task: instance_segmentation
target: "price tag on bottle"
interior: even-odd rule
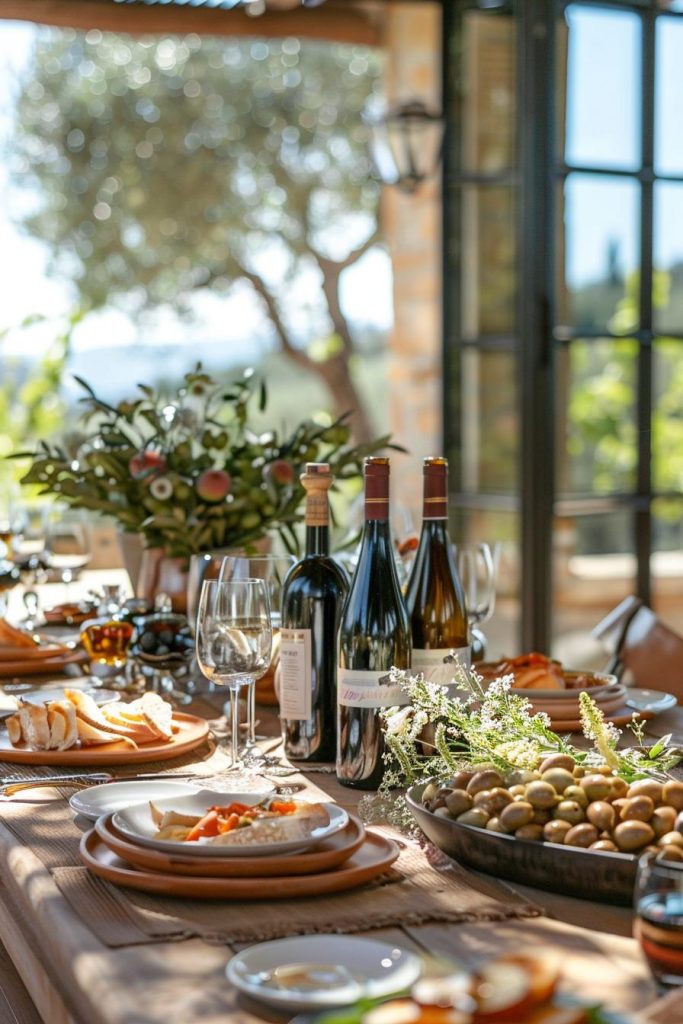
[[[287,720],[308,720],[312,714],[312,673],[311,650],[311,629],[282,628],[280,632],[280,717]]]
[[[340,667],[338,671],[338,701],[340,705],[348,707],[376,709],[386,707],[407,705],[410,701],[409,695],[399,683],[392,682],[390,671],[367,671],[351,670]]]

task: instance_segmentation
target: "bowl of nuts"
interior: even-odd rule
[[[497,877],[569,895],[622,904],[632,903],[638,855],[651,851],[660,859],[683,862],[683,782],[677,780],[644,778],[629,783],[612,772],[608,765],[581,766],[569,754],[554,754],[542,761],[536,770],[517,769],[505,774],[490,766],[464,770],[445,780],[433,780],[409,788],[406,799],[414,817],[431,842],[458,861]]]

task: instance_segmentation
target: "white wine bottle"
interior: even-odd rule
[[[403,669],[410,668],[410,627],[406,608],[398,581],[389,522],[389,458],[371,457],[365,459],[365,521],[358,560],[342,617],[339,640],[337,762],[337,778],[343,785],[372,790],[380,785],[384,771],[383,756],[384,746],[382,712],[384,708],[408,703],[408,695],[389,678],[392,666]]]
[[[412,633],[411,665],[414,671],[424,674],[425,678],[447,685],[452,683],[459,666],[469,669],[471,655],[466,604],[448,532],[448,464],[444,458],[431,457],[424,460],[423,522],[418,547],[407,587],[406,598]]]

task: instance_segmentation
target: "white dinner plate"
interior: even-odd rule
[[[658,714],[677,706],[677,699],[674,695],[660,691],[632,687],[628,686],[626,690],[626,697],[625,704],[634,710]]]
[[[298,852],[313,847],[345,827],[349,820],[347,812],[335,804],[325,803],[330,819],[327,825],[314,829],[308,839],[235,846],[219,845],[200,841],[191,843],[193,855],[201,854],[211,857],[230,857],[263,856]],[[156,828],[148,802],[121,810],[113,816],[113,826],[135,843],[168,853],[185,854],[189,850],[186,843],[155,838]],[[204,815],[209,807],[217,805],[224,807],[235,801],[250,805],[257,804],[272,793],[272,789],[267,792],[229,793],[203,789],[192,795],[176,798],[165,798],[154,802],[156,807],[163,811],[173,810],[190,815]]]
[[[201,788],[197,785],[179,780],[162,780],[116,781],[96,786],[74,793],[68,802],[74,812],[95,821],[100,817],[149,800],[155,801],[174,797],[179,798],[198,793]]]
[[[282,939],[254,945],[231,958],[226,967],[227,978],[237,988],[252,997],[275,1007],[294,1012],[347,1005],[361,998],[378,998],[400,992],[414,983],[421,973],[422,964],[417,956],[392,944],[351,936],[317,935]]]

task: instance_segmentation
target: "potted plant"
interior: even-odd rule
[[[257,434],[249,424],[252,405],[262,412],[267,408],[267,389],[248,371],[241,380],[223,386],[198,366],[171,395],[141,384],[138,396],[111,405],[97,396],[84,380],[75,378],[85,393],[78,432],[57,443],[41,441],[36,452],[15,455],[33,460],[21,483],[40,485],[42,494],[54,496],[72,506],[112,517],[126,533],[140,537],[148,560],[173,559],[176,571],[185,569],[191,555],[207,551],[249,548],[276,530],[289,552],[299,550],[295,525],[300,521],[303,493],[297,477],[307,461],[328,461],[339,481],[360,477],[364,456],[391,446],[388,435],[358,447],[350,444],[350,430],[345,416],[326,426],[305,419],[292,432],[282,436],[276,429]]]

